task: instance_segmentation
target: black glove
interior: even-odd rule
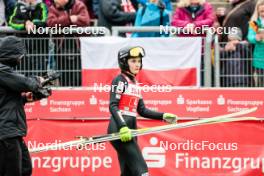
[[[50,95],[51,97],[52,91],[49,87],[41,87],[43,88],[39,88],[37,91],[33,92],[33,100],[36,100],[34,101],[49,97]]]

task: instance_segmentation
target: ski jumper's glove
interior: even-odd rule
[[[130,129],[126,126],[124,127],[123,127],[119,130],[120,140],[123,142],[127,142],[131,140],[132,138],[132,134]]]
[[[177,116],[174,114],[168,113],[164,113],[163,116],[163,120],[164,120],[168,123],[176,123],[177,121]]]

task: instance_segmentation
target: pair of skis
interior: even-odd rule
[[[257,107],[242,111],[224,115],[214,117],[210,118],[196,120],[187,122],[171,124],[153,127],[139,129],[135,130],[131,130],[132,134],[133,137],[163,132],[178,129],[196,126],[203,125],[219,123],[233,122],[237,121],[241,121],[258,120],[256,117],[238,117],[240,116],[248,114],[253,112],[257,110]],[[45,151],[52,150],[66,149],[72,147],[79,148],[81,145],[85,145],[98,143],[116,140],[120,139],[120,137],[119,133],[111,133],[113,134],[108,134],[104,135],[89,137],[78,137],[79,139],[67,142],[56,144],[58,145],[52,145],[41,147],[30,149],[29,150],[30,153],[36,153]]]

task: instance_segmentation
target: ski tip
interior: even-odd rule
[[[233,118],[233,121],[259,121],[260,119],[256,117],[240,117],[236,118]],[[231,119],[231,121],[232,121],[232,120]]]
[[[259,107],[255,107],[251,108],[252,112],[256,111],[258,108]]]
[[[258,107],[253,107],[251,108],[239,111],[236,113],[241,113],[241,116],[243,114],[247,114],[257,111]]]
[[[255,117],[248,117],[249,120],[257,121],[261,120],[259,118]]]
[[[230,118],[230,120],[239,121],[259,121],[260,119],[256,117],[233,117],[235,118]]]

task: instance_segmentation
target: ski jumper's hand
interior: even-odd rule
[[[174,114],[168,113],[164,113],[163,116],[163,120],[164,120],[168,123],[176,123],[177,121],[177,116]]]
[[[123,142],[127,142],[131,140],[132,138],[131,130],[127,127],[125,127],[127,126],[123,127],[119,130],[120,140]]]

